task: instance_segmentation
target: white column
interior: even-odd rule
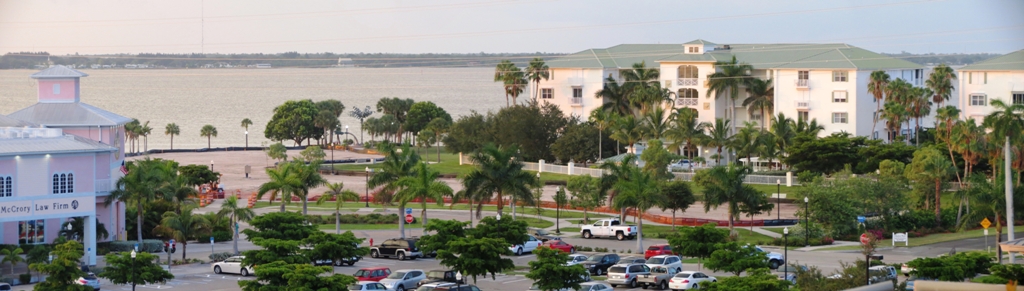
[[[568,164],[567,170],[567,174],[569,175],[573,175],[574,173],[575,163],[572,161],[571,160]]]
[[[786,183],[787,187],[792,187],[793,175],[792,171],[787,171],[786,174]]]
[[[84,260],[86,264],[91,266],[96,264],[96,235],[96,215],[86,216],[85,219],[84,228],[83,232],[84,236],[83,240],[85,249],[86,251]]]
[[[543,173],[545,163],[546,162],[542,159],[538,161],[538,173]]]

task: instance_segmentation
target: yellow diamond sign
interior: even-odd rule
[[[990,227],[991,223],[987,218],[984,218],[982,222],[980,223],[982,227],[987,229],[988,228]]]

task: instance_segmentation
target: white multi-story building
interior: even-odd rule
[[[991,104],[991,100],[1000,100],[1008,105],[1015,104],[1024,104],[1024,49],[962,67],[958,69],[958,96],[959,106],[965,118],[972,118],[979,122],[994,110]]]
[[[732,125],[738,128],[748,121],[767,126],[771,116],[781,113],[792,119],[816,120],[825,128],[820,135],[844,132],[859,136],[886,138],[881,120],[872,132],[877,105],[867,86],[872,71],[884,70],[894,79],[902,79],[916,86],[924,86],[927,72],[925,67],[905,60],[886,56],[846,44],[717,44],[702,40],[695,40],[684,44],[625,44],[603,49],[591,49],[546,61],[552,72],[552,78],[540,82],[541,99],[560,106],[565,113],[586,117],[605,102],[594,94],[603,88],[603,79],[610,76],[623,83],[618,71],[631,68],[634,63],[645,62],[647,67],[659,69],[662,86],[675,93],[674,108],[691,108],[697,111],[699,120],[713,123],[717,118],[732,119],[727,109],[734,103],[724,94],[717,97],[714,92],[708,95],[708,76],[716,71],[715,62],[729,61],[735,56],[738,62],[752,65],[751,77],[773,80],[775,106],[773,112],[750,112],[741,104],[749,95],[742,91],[736,101],[735,116]]]

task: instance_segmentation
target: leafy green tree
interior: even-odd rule
[[[4,257],[0,262],[1,263],[9,263],[11,267],[11,276],[14,277],[14,269],[17,264],[25,260],[20,256],[24,253],[21,247],[13,247],[8,248],[6,247],[0,248],[0,256]]]
[[[881,161],[888,160],[901,162],[905,164],[911,162],[913,158],[913,154],[918,148],[914,146],[901,143],[885,143],[881,140],[865,140],[864,144],[857,149],[857,153],[860,157],[855,163],[854,168],[854,173],[863,174],[872,173],[877,170]],[[859,139],[855,139],[851,142],[859,143]]]
[[[502,216],[500,220],[491,216],[482,218],[476,227],[468,231],[470,236],[476,238],[490,238],[499,239],[506,243],[506,248],[517,245],[522,245],[528,239],[527,230],[528,225],[525,221],[519,220],[514,220],[509,216]]]
[[[36,284],[34,290],[40,291],[57,290],[80,291],[93,291],[92,287],[76,284],[77,279],[85,274],[80,268],[80,260],[84,254],[84,249],[83,245],[73,240],[61,244],[55,245],[53,253],[53,260],[49,263],[36,263],[29,266],[30,270],[34,270],[47,275],[45,280]]]
[[[264,272],[263,266],[271,262],[282,261],[287,264],[308,264],[312,261],[306,255],[301,253],[300,248],[303,244],[302,241],[316,233],[320,232],[315,225],[309,224],[304,215],[293,212],[273,212],[254,217],[250,222],[251,228],[242,231],[249,241],[262,248],[242,252],[245,257],[243,265],[260,266],[260,270],[257,274],[257,279],[261,281],[266,280],[259,274]],[[267,278],[274,278],[269,273]]]
[[[999,264],[991,266],[990,271],[992,275],[1003,279],[1013,283],[1013,285],[1016,285],[1024,279],[1024,266],[1016,264],[1009,264],[1007,265]]]
[[[335,214],[336,220],[336,233],[340,234],[341,227],[340,218],[340,209],[346,200],[359,200],[359,194],[350,190],[344,189],[344,183],[339,182],[337,183],[330,183],[326,184],[328,189],[317,200],[317,205],[330,202],[331,199],[334,199],[335,206],[336,210]]]
[[[318,146],[309,146],[302,150],[299,154],[302,159],[307,162],[318,161],[322,161],[326,155],[322,149]]]
[[[490,128],[487,123],[488,121],[487,117],[472,110],[470,114],[462,116],[449,127],[448,133],[442,140],[447,151],[453,153],[470,153],[478,150],[488,143],[494,141],[491,137]]]
[[[136,285],[143,285],[159,283],[165,283],[169,280],[174,279],[175,276],[153,261],[159,260],[157,255],[144,252],[136,253],[134,259],[131,253],[127,252],[115,253],[106,255],[107,265],[101,273],[97,274],[98,277],[104,278],[117,285],[131,285],[134,291]]]
[[[466,192],[481,199],[473,199],[477,201],[490,201],[493,195],[497,200],[497,213],[501,214],[504,208],[506,196],[524,202],[529,205],[533,204],[531,190],[531,186],[539,184],[539,178],[523,169],[524,165],[518,154],[518,148],[514,146],[508,147],[499,147],[489,144],[479,151],[474,153],[470,158],[476,166],[470,173],[463,177]]]
[[[952,281],[956,282],[975,277],[980,272],[988,271],[992,264],[992,257],[987,254],[981,253],[957,253],[952,255],[933,258],[917,258],[905,263],[914,270],[910,273],[919,276],[917,277],[931,278],[942,281]]]
[[[203,137],[207,137],[208,139],[208,148],[211,148],[211,138],[217,136],[217,130],[214,126],[207,124],[207,125],[202,126],[200,135]]]
[[[314,125],[314,119],[320,110],[313,101],[307,99],[298,101],[290,100],[279,106],[274,109],[274,114],[270,121],[268,122],[264,132],[266,138],[274,141],[293,140],[297,145],[301,145],[302,141],[311,138],[320,138],[323,132]]]
[[[599,153],[599,132],[597,128],[585,123],[568,125],[564,132],[551,146],[551,150],[554,156],[560,160],[565,162],[572,161],[583,163],[584,168],[592,160],[596,160]]]
[[[766,291],[778,291],[789,290],[790,281],[786,280],[779,280],[775,274],[770,273],[767,268],[755,269],[749,271],[747,276],[737,276],[721,278],[718,282],[701,282],[701,290],[720,291],[745,291],[749,290]]]
[[[513,260],[502,256],[509,256],[513,254],[509,247],[509,243],[500,238],[484,237],[467,238],[463,237],[449,242],[446,248],[438,250],[438,259],[440,264],[459,272],[465,276],[471,276],[475,284],[478,276],[485,276],[489,273],[493,279],[497,273],[514,268]],[[525,231],[520,234],[525,235]]]
[[[865,145],[866,139],[862,137],[850,138],[848,133],[837,133],[826,137],[818,138],[807,136],[799,136],[794,139],[794,144],[788,147],[785,151],[788,155],[783,161],[794,168],[797,172],[808,171],[819,173],[830,174],[842,170],[845,165],[854,165],[864,158],[858,154],[858,149]]]
[[[648,142],[648,147],[642,152],[640,156],[644,163],[642,170],[657,179],[662,180],[667,180],[675,177],[669,172],[668,167],[671,161],[680,157],[668,151],[663,145],[662,141],[657,139],[653,139]]]
[[[428,167],[426,163],[418,163],[414,169],[410,176],[406,176],[399,179],[396,184],[400,189],[395,194],[393,199],[399,201],[399,209],[404,209],[406,204],[418,199],[420,200],[421,210],[421,222],[425,228],[427,221],[427,199],[433,199],[437,205],[444,205],[444,196],[453,196],[453,189],[446,183],[438,180],[440,176],[439,172]],[[399,224],[400,230],[404,238],[404,220],[400,220]]]
[[[423,235],[418,244],[419,248],[425,253],[436,252],[447,247],[448,243],[457,239],[466,237],[467,233],[467,227],[470,223],[456,220],[439,220],[435,219],[430,221],[424,229],[426,231],[434,234]]]
[[[745,176],[751,172],[750,168],[737,166],[732,163],[727,166],[717,166],[709,169],[698,171],[694,178],[694,183],[704,188],[704,207],[706,212],[723,204],[727,205],[729,220],[728,224],[730,231],[733,231],[734,221],[740,212],[740,204],[744,201],[750,200],[752,195],[763,195],[761,192],[748,185],[743,183]]]
[[[503,108],[497,112],[488,115],[487,125],[490,139],[488,141],[502,147],[516,146],[521,152],[520,154],[525,161],[535,161],[541,159],[548,161],[554,160],[551,148],[567,125],[571,123],[558,106],[548,103],[542,104],[531,103],[525,106],[515,106]]]
[[[823,225],[835,235],[842,235],[851,234],[856,231],[856,217],[863,214],[864,209],[858,191],[862,190],[854,187],[855,180],[862,178],[851,178],[849,172],[843,175],[835,174],[833,180],[825,180],[819,179],[797,192],[809,198],[810,219]],[[802,209],[797,212],[802,217],[806,217],[806,213]]]
[[[285,212],[285,206],[291,202],[293,196],[300,196],[304,186],[301,178],[297,172],[297,168],[298,164],[294,163],[285,163],[276,168],[268,168],[265,170],[269,178],[269,182],[262,183],[257,192],[257,199],[262,199],[265,194],[270,193],[269,201],[272,203],[275,199],[280,198],[281,200],[280,212]]]
[[[717,245],[726,242],[729,236],[729,231],[717,228],[717,224],[709,223],[701,226],[693,227],[683,227],[679,229],[679,233],[671,236],[667,239],[669,244],[675,252],[682,256],[698,258],[698,267],[699,269],[704,259],[709,258],[714,251],[717,250]]]
[[[268,157],[272,159],[286,161],[288,156],[287,155],[287,148],[282,143],[278,142],[269,146],[266,151]]]
[[[253,210],[245,206],[239,204],[238,198],[233,195],[229,195],[224,201],[221,206],[221,208],[217,213],[217,215],[230,217],[231,226],[235,229],[233,237],[233,249],[235,254],[239,254],[238,247],[238,242],[239,238],[238,233],[238,222],[247,222],[251,220],[255,217]]]
[[[579,265],[566,266],[565,264],[568,260],[568,254],[558,250],[544,247],[545,248],[537,248],[534,252],[538,259],[529,262],[530,271],[525,277],[532,280],[539,290],[548,291],[555,291],[567,289],[578,290],[584,278],[588,275],[588,271]]]
[[[138,242],[142,243],[143,208],[151,201],[158,199],[158,193],[157,191],[167,175],[160,166],[164,162],[160,160],[155,160],[147,158],[130,162],[127,166],[129,170],[127,174],[117,180],[115,189],[105,198],[105,204],[108,206],[117,201],[134,204],[136,209],[137,234]]]
[[[676,180],[678,181],[667,181],[660,184],[661,191],[663,199],[659,200],[657,206],[659,208],[663,211],[670,210],[672,211],[672,228],[674,232],[676,229],[676,212],[681,211],[685,212],[695,201],[695,197],[691,188],[688,182]]]
[[[609,111],[602,108],[602,109],[591,111],[588,121],[594,125],[598,130],[598,160],[602,160],[605,153],[603,147],[605,139],[603,137],[604,133],[610,126],[615,117],[615,113]],[[617,145],[615,148],[617,154],[619,149]]]
[[[36,246],[31,249],[27,254],[25,262],[30,265],[38,263],[44,263],[48,261],[49,255],[51,251],[51,247],[47,246]],[[31,274],[31,267],[29,271]],[[53,243],[57,244],[56,241]]]
[[[438,118],[451,122],[452,118],[444,109],[429,101],[423,101],[412,104],[407,113],[407,118],[405,126],[405,130],[409,132],[417,133],[428,127],[429,123]]]
[[[331,267],[323,266],[313,266],[309,264],[292,264],[280,261],[260,265],[259,270],[256,274],[257,280],[241,280],[237,282],[243,291],[271,291],[288,290],[311,291],[346,291],[348,285],[358,282],[355,278],[349,275],[337,274],[326,276],[322,275],[328,272]]]
[[[396,137],[402,137],[403,132],[407,131],[404,126],[408,118],[408,113],[415,102],[411,99],[401,99],[396,97],[390,98],[384,97],[377,101],[376,109],[385,115],[391,115],[394,119],[394,124],[398,127],[394,130]]]
[[[756,249],[755,247],[749,245],[743,246],[735,242],[730,242],[717,245],[716,249],[711,255],[704,266],[716,272],[723,271],[732,273],[738,277],[742,272],[754,269],[768,268],[767,257],[765,253]]]
[[[321,232],[316,232],[303,240],[304,244],[311,247],[306,250],[306,255],[312,259],[330,259],[334,262],[339,262],[346,258],[361,257],[369,254],[369,248],[358,246],[363,243],[364,239],[358,238],[349,230],[342,234],[332,234]],[[331,272],[334,273],[333,267]]]
[[[170,149],[173,150],[173,137],[176,135],[180,135],[180,130],[179,126],[175,123],[170,123],[165,126],[165,135],[171,136],[170,137]]]
[[[920,149],[914,153],[914,157],[913,162],[908,165],[905,171],[905,176],[910,180],[914,181],[914,191],[920,193],[925,193],[926,186],[930,184],[934,186],[934,204],[936,225],[941,225],[941,195],[943,184],[954,170],[951,163],[940,151],[930,147]],[[930,199],[924,198],[926,208]],[[924,197],[928,195],[922,195]]]
[[[180,214],[172,212],[165,213],[160,225],[163,231],[170,234],[174,238],[181,242],[183,247],[182,254],[182,260],[186,259],[187,241],[198,239],[200,235],[209,233],[209,226],[210,222],[204,219],[202,215],[193,213],[193,208],[187,206]]]
[[[606,196],[604,192],[598,191],[599,183],[598,179],[587,175],[578,175],[568,177],[566,189],[571,197],[569,202],[571,206],[584,209],[584,222],[589,224],[589,211],[595,208],[602,206],[606,200]]]

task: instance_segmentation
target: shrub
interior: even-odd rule
[[[982,276],[972,279],[971,281],[975,283],[990,284],[997,284],[1004,285],[1008,283],[1008,280],[994,276]]]
[[[819,176],[821,176],[817,173],[806,170],[804,171],[800,172],[797,175],[797,179],[799,183],[804,184],[813,182],[813,180]]]
[[[155,253],[162,252],[164,247],[164,243],[162,240],[152,239],[144,239],[139,247],[139,252],[144,252]],[[136,243],[138,242],[133,240],[134,241],[116,241],[110,242],[109,249],[110,252],[129,252],[133,250]]]
[[[233,233],[230,231],[215,231],[210,235],[213,236],[215,242],[219,242],[230,241],[233,239]]]
[[[19,280],[21,284],[27,284],[31,283],[32,275],[33,274],[27,273],[25,274],[20,274],[19,276]]]
[[[209,260],[210,258],[211,262],[216,262],[223,261],[228,258],[235,255],[233,254],[235,253],[227,252],[222,252],[218,253],[214,253],[210,255],[209,256]]]

